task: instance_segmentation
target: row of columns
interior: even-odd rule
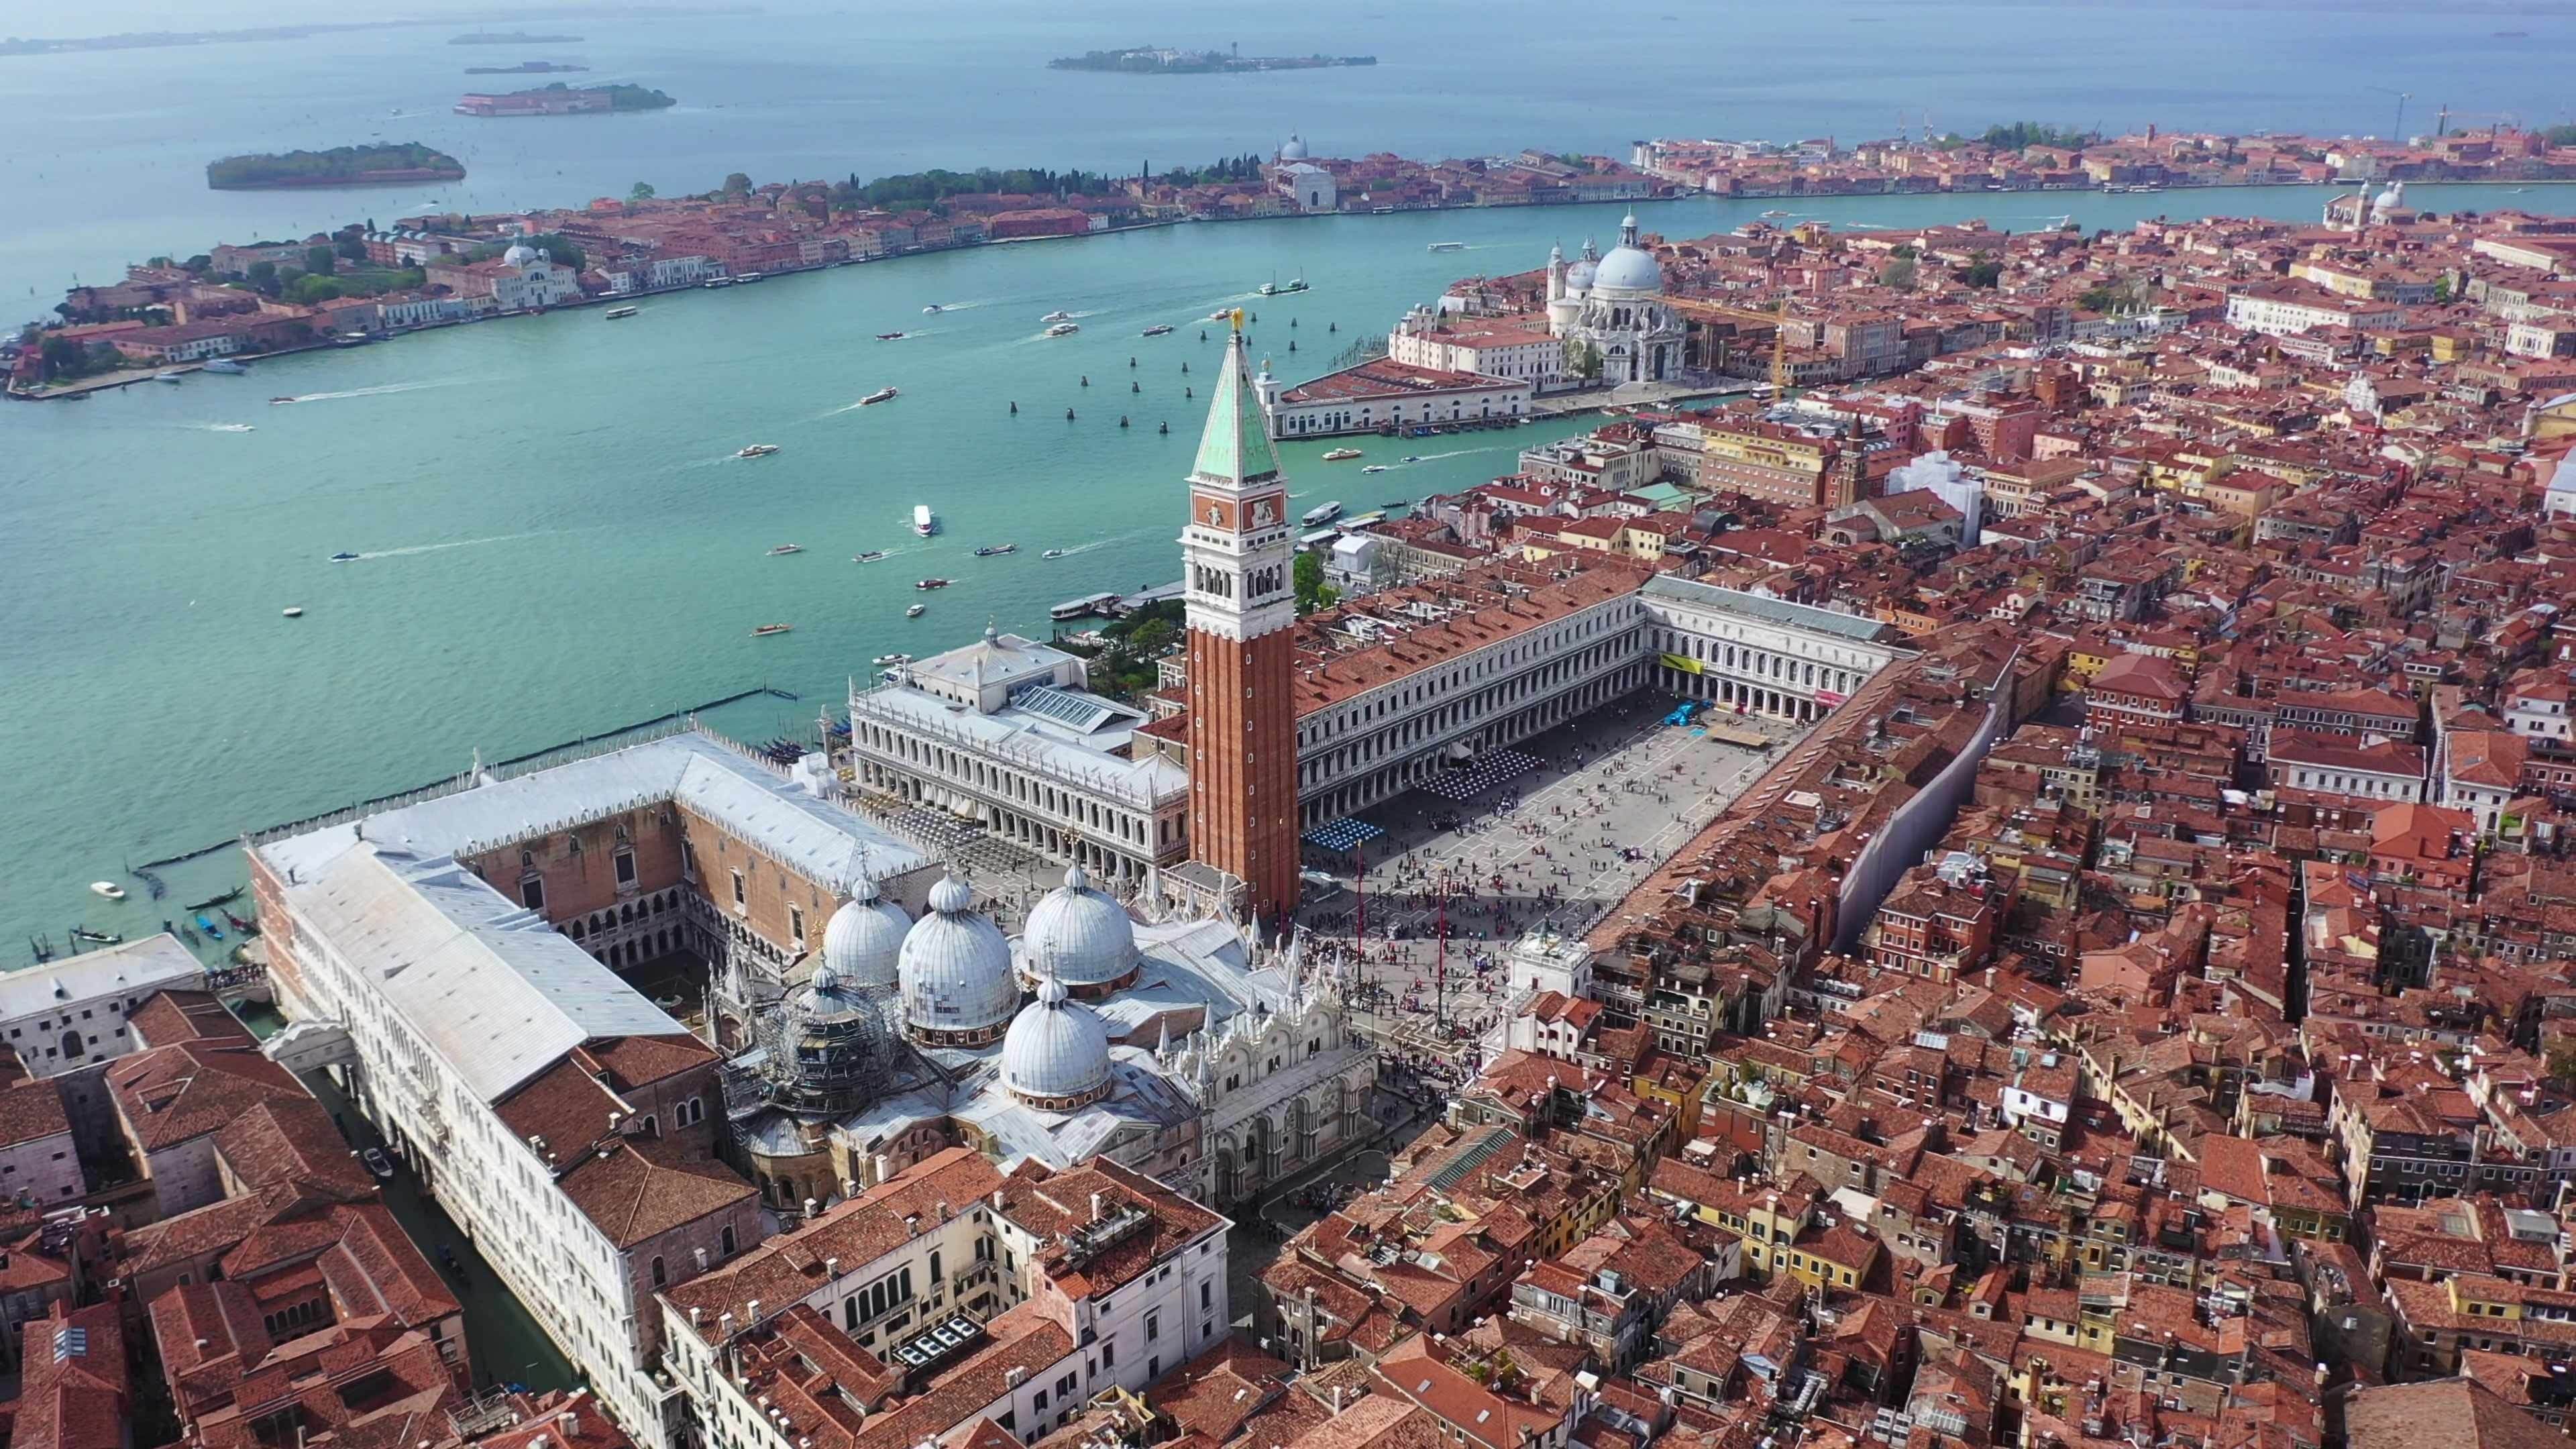
[[[1746,684],[1717,675],[1687,673],[1664,666],[1667,685],[1682,695],[1731,707],[1740,703],[1748,712],[1802,722],[1821,720],[1830,708],[1805,695]]]
[[[1641,687],[1645,681],[1643,665],[1633,661],[1573,688],[1553,694],[1488,725],[1479,732],[1485,749],[1511,746],[1573,717],[1617,700]],[[1303,802],[1300,814],[1305,827],[1343,817],[1426,781],[1441,769],[1439,745],[1389,763]]]

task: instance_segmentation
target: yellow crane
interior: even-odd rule
[[[1781,296],[1775,317],[1775,331],[1770,370],[1770,380],[1775,400],[1786,400],[1790,384],[1790,375],[1786,355],[1786,329],[1789,307],[1789,295],[1785,290]]]

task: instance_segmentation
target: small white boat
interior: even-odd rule
[[[219,358],[206,362],[201,369],[206,372],[228,375],[242,375],[247,373],[249,369],[246,365],[232,360]]]
[[[922,616],[926,611],[926,604],[915,604],[905,609],[905,614],[908,619],[916,619]]]
[[[736,458],[747,459],[769,456],[780,451],[779,445],[760,443],[745,446],[737,451]]]
[[[157,382],[176,385],[183,381],[183,376],[179,371],[171,370],[156,373],[154,379]]]
[[[91,883],[90,888],[93,893],[110,900],[123,900],[127,892],[120,886],[110,881],[98,881]]]
[[[606,320],[617,320],[634,317],[639,314],[640,309],[632,304],[609,309],[605,314]]]
[[[907,653],[897,652],[875,656],[873,663],[878,667],[903,664],[912,662],[913,656]]]
[[[1346,447],[1338,447],[1327,451],[1320,456],[1325,461],[1342,461],[1362,457],[1362,451],[1356,448]]]
[[[791,632],[793,625],[785,623],[772,623],[757,626],[751,632],[752,637],[763,637]]]
[[[1466,250],[1466,244],[1462,242],[1451,241],[1429,243],[1427,250],[1433,253],[1455,252]]]
[[[1144,328],[1140,335],[1144,337],[1156,337],[1170,334],[1175,330],[1170,324],[1156,324]]]
[[[768,551],[768,556],[779,556],[800,553],[804,551],[802,546],[794,543],[788,543],[774,547]]]
[[[921,309],[924,314],[939,314],[945,310],[942,304],[933,304],[926,305]]]
[[[1780,219],[1789,217],[1793,214],[1783,209],[1767,209],[1759,214],[1766,219]]]
[[[1038,319],[1043,323],[1058,323],[1072,320],[1072,314],[1058,309],[1045,315]]]
[[[876,550],[862,553],[853,557],[853,562],[864,564],[880,561],[887,556],[886,551]]]
[[[1078,324],[1067,321],[1057,323],[1045,329],[1044,336],[1051,338],[1066,336],[1080,331]]]
[[[861,406],[878,404],[895,398],[900,394],[896,387],[889,385],[864,396],[860,401]]]
[[[928,538],[936,532],[936,524],[934,515],[929,505],[915,505],[913,529],[917,536]]]
[[[283,618],[294,619],[302,617],[305,611],[302,606],[287,606],[282,611]]]
[[[1220,309],[1208,315],[1205,320],[1213,322],[1222,322],[1230,320],[1232,313],[1231,309]]]
[[[1365,465],[1361,472],[1369,474],[1381,473],[1389,470],[1389,465],[1377,464]]]
[[[1059,559],[1066,556],[1066,551],[1061,549],[1051,549],[1046,551],[1041,555],[1042,559],[1049,560]]]

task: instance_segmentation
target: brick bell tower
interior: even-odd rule
[[[1248,372],[1239,310],[1190,478],[1190,519],[1183,535],[1188,663],[1189,843],[1193,858],[1244,882],[1246,919],[1273,925],[1295,907],[1298,896],[1298,807],[1292,628],[1295,618],[1291,531],[1285,485]]]

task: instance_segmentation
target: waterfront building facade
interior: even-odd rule
[[[293,1025],[269,1047],[281,1060],[329,1070],[594,1387],[619,1422],[651,1449],[680,1441],[679,1393],[659,1372],[659,1317],[643,1310],[653,1294],[753,1246],[765,1231],[752,1188],[716,1157],[720,1056],[610,968],[686,954],[711,962],[710,1002],[758,1003],[857,881],[918,892],[919,853],[794,785],[770,764],[709,736],[687,732],[513,777],[479,771],[445,792],[255,837],[248,852],[279,1007]]]
[[[158,991],[199,988],[207,977],[202,963],[167,932],[0,975],[0,1040],[16,1051],[30,1077],[45,1078],[102,1064],[140,1049],[129,1024],[130,1013]]]
[[[1292,386],[1272,375],[1266,364],[1252,383],[1267,431],[1274,438],[1310,438],[1429,426],[1496,425],[1525,416],[1538,384],[1534,378],[1497,376],[1390,356],[1362,362]],[[1437,349],[1407,347],[1407,357],[1426,357]]]
[[[972,821],[995,836],[1050,858],[1084,865],[1105,879],[1127,885],[1185,858],[1187,772],[1158,752],[1135,752],[1136,731],[1150,721],[1142,711],[1090,692],[1084,660],[1063,650],[988,628],[979,642],[896,668],[850,694],[852,784],[863,801],[893,809],[930,809]]]

